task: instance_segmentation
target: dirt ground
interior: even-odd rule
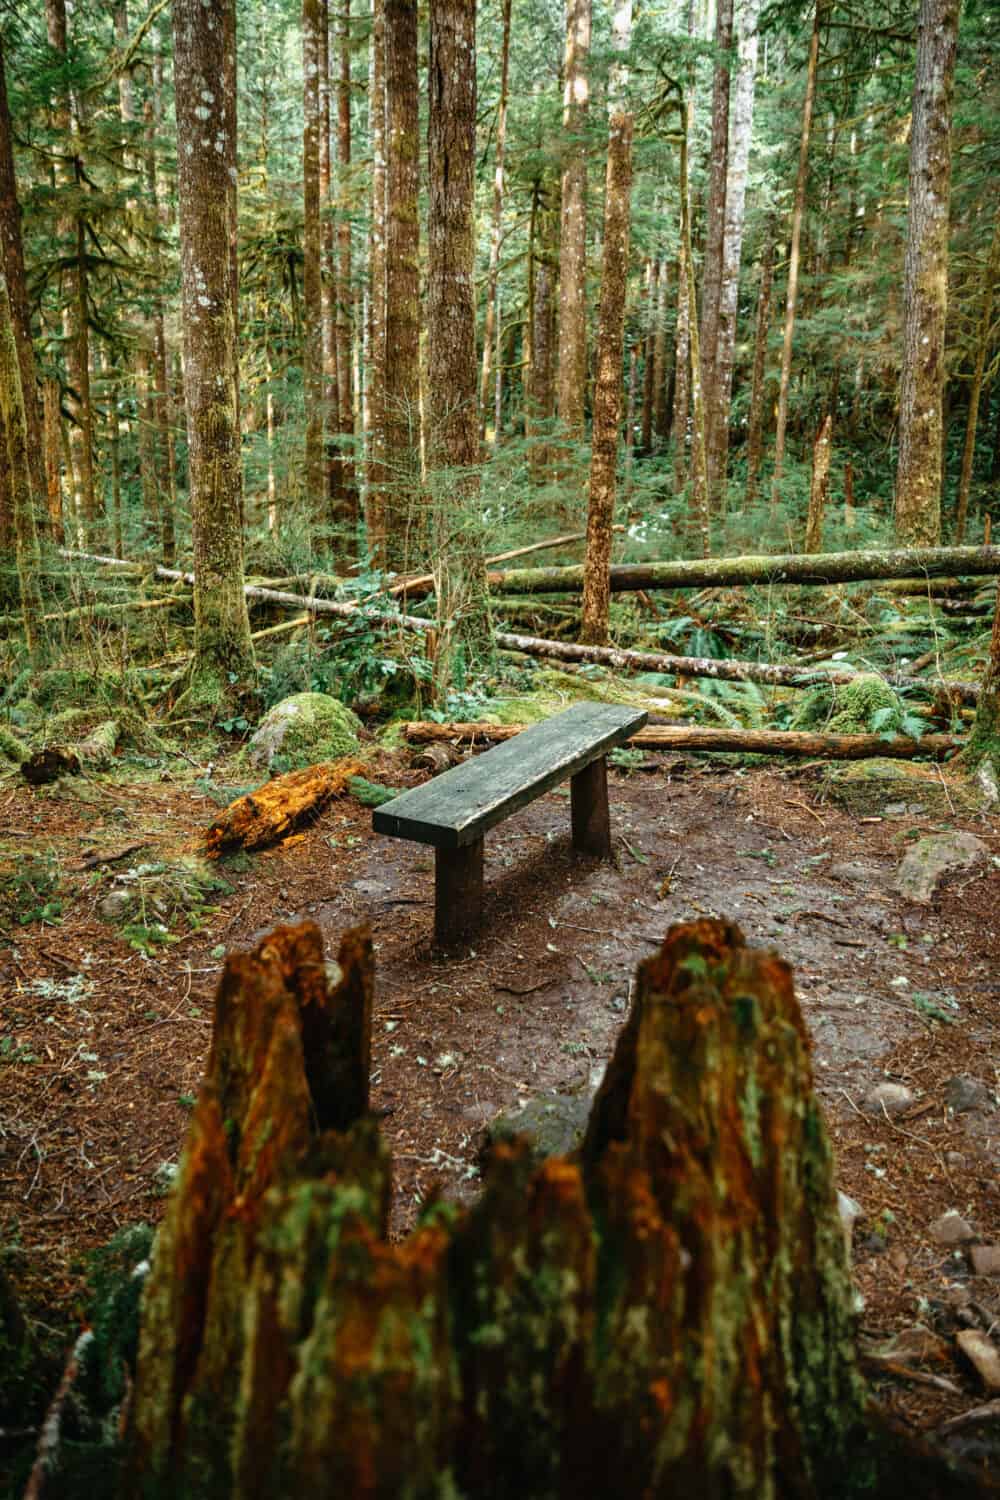
[[[947,1081],[961,1074],[997,1091],[1000,1075],[1000,865],[986,864],[942,886],[930,907],[911,906],[894,892],[892,878],[908,840],[942,825],[918,814],[863,821],[822,800],[816,770],[735,770],[673,757],[610,779],[616,859],[609,865],[572,855],[567,788],[548,794],[487,836],[487,920],[474,947],[446,961],[431,950],[432,851],[372,835],[370,809],[344,798],[280,848],[227,867],[232,887],[196,931],[148,955],[135,951],[97,912],[116,866],[82,866],[140,844],[142,859],[192,840],[217,811],[194,778],[91,783],[83,803],[63,785],[33,791],[9,780],[0,784],[0,849],[53,853],[61,875],[62,916],[16,928],[0,959],[0,1240],[22,1246],[36,1305],[50,1322],[73,1323],[83,1253],[129,1222],[157,1218],[207,1054],[213,994],[224,951],[250,945],[275,923],[313,917],[333,950],[346,925],[372,923],[377,963],[373,1096],[396,1161],[394,1231],[405,1234],[421,1199],[437,1185],[461,1197],[476,1192],[483,1127],[493,1116],[547,1090],[587,1095],[597,1084],[628,1006],[635,966],[675,921],[703,914],[735,919],[752,943],[775,947],[795,966],[797,988],[813,1037],[817,1086],[836,1145],[839,1184],[863,1209],[853,1235],[863,1337],[877,1342],[919,1325],[938,1337],[869,1370],[881,1400],[908,1423],[926,1429],[988,1398],[981,1383],[955,1352],[954,1332],[1000,1321],[1000,1276],[973,1277],[967,1251],[936,1244],[928,1229],[945,1210],[957,1209],[982,1243],[1000,1243],[1000,1113],[988,1104],[959,1114],[945,1104]],[[864,1112],[866,1091],[887,1078],[911,1089],[914,1103],[895,1119]],[[368,774],[400,787],[421,779],[400,751]],[[947,827],[969,828],[1000,855],[999,823],[948,817]]]

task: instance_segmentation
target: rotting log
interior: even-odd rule
[[[372,983],[371,944],[363,930],[346,934],[331,981],[315,925],[276,929],[251,953],[228,957],[218,990],[210,1058],[144,1293],[138,1366],[129,1414],[122,1500],[213,1500],[287,1495],[534,1500],[691,1495],[769,1500],[831,1500],[884,1492],[905,1477],[910,1500],[978,1493],[939,1457],[912,1453],[872,1415],[857,1363],[847,1254],[836,1203],[832,1153],[812,1082],[809,1045],[787,963],[747,947],[737,927],[705,920],[672,928],[659,953],[639,966],[635,1002],[594,1105],[580,1158],[535,1161],[526,1141],[498,1146],[481,1198],[466,1212],[435,1202],[405,1242],[387,1242],[390,1159],[366,1110]]]
[[[591,646],[507,633],[497,633],[497,644],[507,650],[569,662],[591,662],[624,670],[654,672],[729,681],[761,683],[794,688],[807,688],[821,684],[846,685],[862,674],[855,668],[820,668],[723,658],[693,657],[612,647]],[[921,689],[930,692],[942,686],[960,702],[975,703],[979,686],[973,683],[929,680],[896,673],[891,680],[900,687]]]
[[[826,734],[817,732],[708,727],[697,725],[650,725],[629,737],[628,746],[652,749],[718,751],[819,757],[827,759],[906,758],[943,758],[962,749],[966,740],[948,735],[931,734],[916,738],[870,734]],[[429,721],[407,721],[400,726],[407,741],[420,744],[445,741],[474,744],[497,743],[515,736],[528,726],[467,722],[437,723]]]
[[[342,758],[287,773],[273,779],[254,791],[235,799],[211,824],[204,834],[205,852],[211,857],[233,848],[256,849],[265,847],[284,837],[306,821],[318,815],[331,799],[344,792],[349,779],[363,770],[362,762],[352,758]]]

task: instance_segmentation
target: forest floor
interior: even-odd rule
[[[958,1210],[980,1243],[1000,1243],[1000,963],[1000,862],[986,863],[940,886],[930,906],[916,906],[897,895],[892,882],[908,840],[943,827],[969,829],[1000,855],[998,820],[930,816],[914,809],[863,820],[824,799],[818,769],[736,768],[673,756],[610,778],[616,857],[611,865],[571,854],[567,786],[538,800],[487,837],[487,920],[475,947],[445,961],[431,949],[432,851],[372,834],[371,810],[346,797],[277,849],[222,864],[232,894],[210,893],[197,930],[140,953],[99,912],[120,869],[196,843],[218,809],[208,793],[226,767],[64,780],[41,790],[0,782],[0,852],[21,861],[45,856],[57,872],[60,910],[13,928],[9,946],[0,938],[0,1240],[20,1246],[34,1311],[62,1328],[78,1316],[84,1254],[129,1222],[157,1219],[207,1055],[214,993],[224,952],[250,945],[274,924],[313,918],[333,955],[345,926],[372,923],[377,969],[372,1095],[395,1159],[394,1233],[406,1233],[421,1200],[436,1187],[463,1198],[477,1191],[485,1125],[495,1116],[547,1091],[587,1098],[602,1074],[628,1005],[635,968],[675,920],[722,915],[789,960],[813,1039],[816,1083],[836,1146],[839,1186],[862,1206],[853,1245],[863,1333],[880,1342],[919,1326],[930,1331],[872,1373],[882,1400],[907,1422],[923,1428],[985,1400],[981,1384],[955,1353],[955,1330],[1000,1319],[1000,1276],[973,1277],[966,1248],[938,1244],[930,1227],[948,1209]],[[865,1112],[865,1094],[888,1079],[912,1090],[912,1105],[895,1118]],[[423,779],[403,751],[385,752],[366,774],[398,787]],[[946,1102],[955,1077],[986,1086],[974,1107],[956,1112]]]

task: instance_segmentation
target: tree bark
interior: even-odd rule
[[[31,476],[28,460],[28,434],[21,380],[20,365],[14,332],[10,300],[4,268],[0,264],[0,471],[0,491],[8,493],[21,606],[21,616],[31,672],[37,672],[44,659],[45,647],[40,586],[40,559]]]
[[[740,0],[738,62],[731,111],[732,118],[727,173],[720,298],[715,363],[716,369],[709,423],[708,473],[710,504],[718,511],[725,505],[729,441],[729,416],[732,394],[746,189],[753,120],[760,0]],[[767,246],[765,253],[773,254],[773,247]]]
[[[963,545],[967,520],[968,505],[974,462],[979,410],[986,358],[990,348],[994,294],[1000,274],[1000,210],[994,219],[994,230],[983,281],[981,313],[977,333],[976,355],[970,387],[967,419],[955,524],[955,545]]]
[[[419,152],[417,14],[416,0],[385,0],[387,130],[387,190],[385,404],[384,408],[385,462],[390,474],[386,494],[386,559],[389,566],[401,571],[412,564],[420,550],[419,490],[421,434],[419,344],[420,332],[418,187],[419,183]]]
[[[174,0],[173,19],[185,366],[184,378],[189,440],[189,490],[195,575],[195,660],[191,686],[208,696],[228,693],[232,677],[245,680],[254,667],[244,587],[237,328],[237,288],[231,251],[236,167],[236,99],[227,96],[226,81],[235,66],[235,16],[233,0],[220,0],[209,9],[198,0]]]
[[[621,416],[625,309],[630,237],[633,119],[627,100],[628,73],[620,58],[631,45],[632,0],[616,0],[612,29],[612,43],[617,56],[609,83],[609,134],[606,175],[602,273],[594,402],[581,640],[598,645],[608,640],[609,591],[608,576],[611,556]]]
[[[339,71],[337,93],[337,203],[339,214],[337,229],[337,301],[336,332],[338,405],[337,426],[343,439],[340,460],[341,499],[338,509],[338,520],[348,556],[354,555],[359,510],[356,469],[353,447],[355,429],[354,414],[354,388],[352,362],[353,312],[351,221],[351,155],[352,151],[350,45],[350,0],[340,0],[336,31],[339,48]]]
[[[1000,590],[998,588],[989,655],[980,693],[976,718],[964,760],[971,769],[979,769],[989,778],[994,797],[1000,789]]]
[[[563,107],[564,161],[562,175],[559,267],[558,362],[557,412],[563,437],[570,445],[583,443],[587,376],[586,307],[586,271],[587,151],[585,136],[589,97],[588,63],[591,40],[591,0],[568,0],[566,16],[566,40]],[[571,473],[573,465],[564,457],[561,467]]]
[[[747,469],[744,505],[748,509],[755,503],[763,449],[764,405],[767,347],[770,324],[773,276],[775,227],[772,221],[765,233],[761,264],[757,309],[752,380],[747,442]]]
[[[6,279],[23,394],[28,442],[28,459],[35,512],[39,523],[46,514],[46,483],[43,440],[25,270],[21,226],[21,212],[17,193],[10,114],[8,104],[2,38],[0,36],[0,260]],[[54,539],[61,543],[62,535],[55,535]]]
[[[431,0],[430,17],[428,158],[429,166],[428,254],[428,384],[433,395],[428,422],[428,467],[435,513],[435,576],[438,634],[435,667],[436,688],[443,696],[454,678],[460,682],[490,659],[493,649],[486,581],[484,534],[479,511],[479,439],[475,321],[475,226],[474,219],[476,86],[475,0]]]
[[[368,550],[373,567],[387,567],[386,510],[386,489],[388,474],[385,462],[386,286],[386,110],[385,83],[385,0],[372,0],[372,26],[370,60],[369,115],[372,158],[371,231],[369,247],[369,314],[366,389],[368,413],[366,453],[367,466],[366,505],[366,527]]]
[[[66,540],[65,533],[61,471],[60,432],[60,390],[58,382],[53,376],[47,376],[43,388],[44,443],[47,506],[50,532],[53,542],[58,546],[63,546]]]
[[[123,1499],[264,1494],[566,1496],[620,1497],[623,1475],[636,1495],[701,1494],[743,1500],[816,1500],[890,1489],[902,1477],[913,1500],[974,1493],[972,1483],[950,1488],[946,1462],[883,1440],[869,1411],[853,1348],[853,1295],[836,1194],[833,1154],[813,1085],[808,1036],[786,962],[748,947],[735,925],[706,919],[672,927],[659,951],[639,967],[633,1002],[576,1158],[535,1159],[526,1141],[497,1147],[481,1198],[465,1212],[431,1208],[402,1245],[387,1241],[391,1159],[368,1112],[373,972],[368,932],[347,932],[330,981],[317,927],[277,928],[252,953],[228,958],[219,988],[208,1068],[144,1293],[138,1368],[129,1414]]]
[[[320,159],[322,124],[320,75],[321,69],[321,32],[327,21],[324,0],[303,0],[302,18],[303,108],[304,116],[303,139],[303,388],[305,408],[305,495],[308,514],[328,541],[332,519],[327,499],[324,425],[323,322],[322,262],[323,255],[320,183]]]
[[[943,454],[942,402],[945,382],[945,347],[948,286],[948,233],[951,181],[951,111],[960,0],[921,0],[910,141],[908,221],[903,303],[903,346],[899,393],[899,446],[895,495],[895,534],[902,545],[936,545],[939,541]]]
[[[791,224],[790,247],[780,381],[779,386],[771,501],[772,511],[778,506],[785,450],[792,353],[798,291],[801,237],[808,173],[810,136],[817,78],[820,31],[824,15],[825,0],[814,0],[814,15],[808,56],[797,174]]]
[[[714,429],[720,405],[718,347],[724,261],[729,160],[731,56],[733,41],[733,0],[719,0],[716,6],[715,45],[708,189],[703,260],[700,329],[700,367],[704,418],[707,473],[710,499],[715,493],[717,460]]]
[[[813,463],[807,521],[804,542],[804,552],[815,555],[821,551],[823,524],[829,489],[829,476],[832,454],[832,416],[828,413],[823,420],[813,448]]]
[[[550,440],[555,408],[556,275],[557,259],[554,243],[556,216],[544,181],[538,180],[533,186],[532,213],[532,251],[529,269],[530,285],[530,306],[529,329],[530,348],[529,381],[526,427],[530,439],[529,460],[532,477],[536,485],[544,484],[548,477],[552,452]]]
[[[501,0],[501,57],[500,90],[497,114],[491,233],[479,400],[481,437],[485,439],[490,391],[490,381],[493,346],[496,338],[499,265],[504,199],[504,166],[507,118],[511,13],[511,0]],[[495,429],[494,447],[498,436]]]
[[[679,187],[681,221],[680,232],[679,276],[686,289],[686,315],[689,350],[691,426],[689,526],[698,541],[703,557],[711,555],[711,524],[707,478],[705,412],[701,379],[702,370],[693,260],[688,166],[690,143],[693,134],[694,114],[693,94],[689,92],[684,110],[679,149],[680,158]]]

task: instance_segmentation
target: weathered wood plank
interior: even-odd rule
[[[647,713],[623,706],[603,704],[577,704],[557,716],[531,727],[473,761],[469,761],[377,808],[372,818],[375,831],[444,848],[456,848],[481,838],[484,832],[538,796],[568,778],[625,741],[646,723]]]

